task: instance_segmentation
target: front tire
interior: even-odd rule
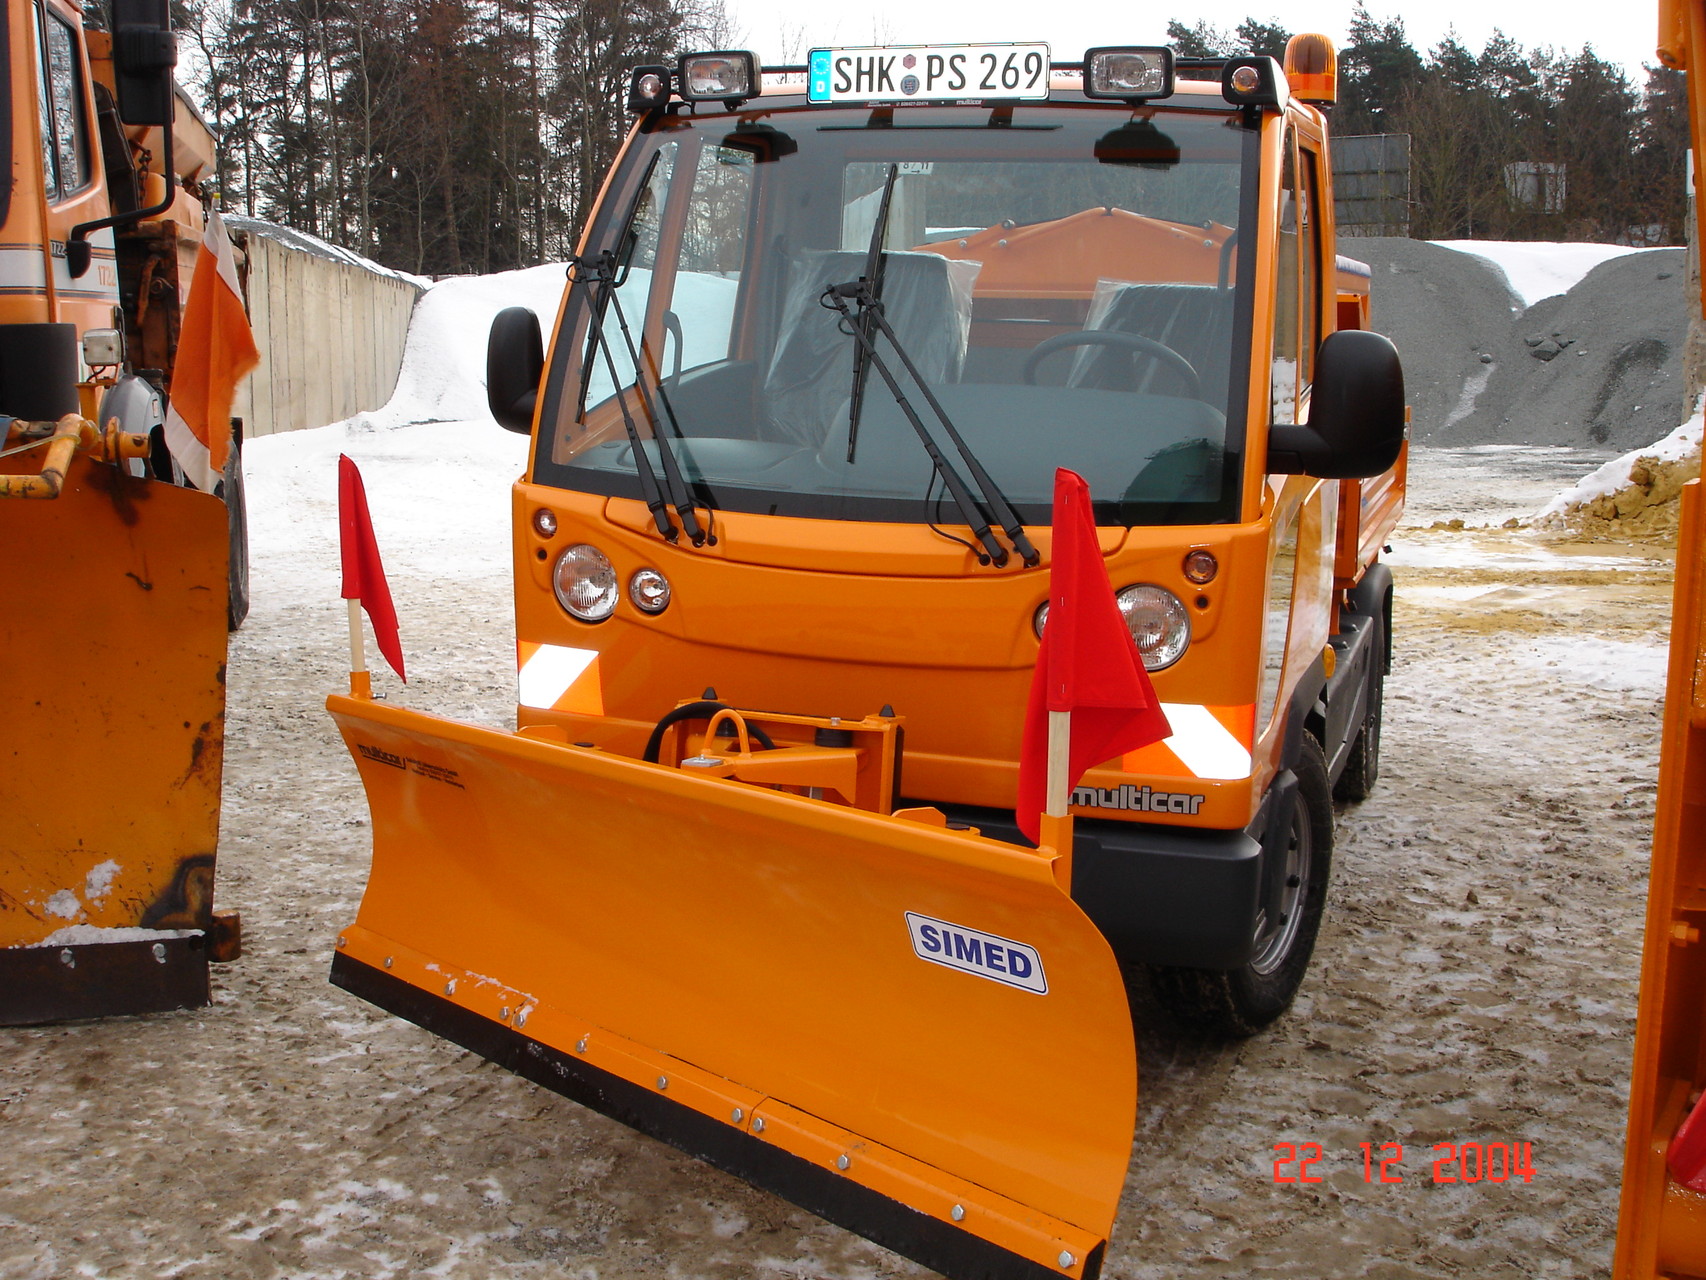
[[[1333,834],[1332,794],[1322,747],[1306,732],[1293,769],[1298,782],[1291,821],[1276,847],[1264,847],[1264,857],[1282,859],[1278,872],[1285,877],[1276,920],[1269,920],[1265,911],[1258,917],[1252,960],[1234,971],[1158,966],[1151,970],[1151,985],[1159,1001],[1181,1024],[1216,1037],[1244,1037],[1266,1028],[1290,1007],[1307,971],[1324,911],[1331,866]]]

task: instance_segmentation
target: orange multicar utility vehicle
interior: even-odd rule
[[[1368,271],[1336,256],[1325,114],[1335,84],[1330,44],[1300,36],[1287,58],[1177,63],[1167,49],[1106,47],[1061,67],[1041,45],[818,50],[808,66],[766,75],[750,53],[710,53],[635,72],[629,101],[639,118],[592,214],[547,354],[534,316],[510,310],[492,328],[488,390],[496,418],[534,440],[514,501],[520,707],[514,733],[450,722],[355,696],[330,699],[374,813],[374,867],[358,917],[339,939],[332,980],[365,998],[953,1276],[1096,1275],[1128,1163],[1137,1083],[1122,964],[1147,965],[1171,1008],[1213,1028],[1247,1034],[1282,1014],[1304,977],[1327,893],[1335,793],[1360,799],[1375,781],[1392,586],[1378,555],[1403,503],[1404,389],[1392,344],[1366,330]],[[1170,719],[1172,737],[1091,771],[1073,795],[1075,843],[1034,850],[1013,823],[1021,727],[1047,599],[1053,471],[1064,465],[1088,478],[1108,573]]]
[[[208,960],[236,954],[235,920],[215,918],[210,907],[220,802],[226,634],[246,610],[246,542],[235,452],[220,497],[181,487],[162,444],[163,394],[175,364],[180,316],[204,223],[193,184],[211,168],[212,137],[173,83],[174,46],[165,0],[115,0],[111,30],[90,27],[69,0],[6,0],[0,28],[0,172],[0,370],[0,730],[0,1025],[192,1007],[209,1001]]]
[[[1701,932],[1706,923],[1706,617],[1706,500],[1697,479],[1683,487],[1678,534],[1670,653],[1618,1235],[1613,1274],[1616,1280],[1706,1277],[1706,1107],[1699,1102],[1706,1082],[1706,954]],[[1699,91],[1698,76],[1706,51],[1706,0],[1659,0],[1658,54],[1664,65],[1688,72],[1689,116],[1695,156],[1706,146],[1706,95]],[[1698,165],[1691,165],[1695,208],[1706,194],[1706,182]]]

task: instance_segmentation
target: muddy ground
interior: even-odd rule
[[[1396,543],[1398,661],[1388,687],[1383,776],[1373,799],[1340,812],[1332,904],[1312,972],[1294,1012],[1269,1033],[1230,1047],[1185,1037],[1139,997],[1140,1119],[1107,1275],[1125,1280],[1248,1275],[1323,1278],[1598,1276],[1608,1272],[1614,1235],[1658,741],[1670,568],[1662,548],[1566,542],[1498,525],[1580,474],[1548,454],[1419,451],[1411,516]],[[220,901],[245,915],[246,956],[218,972],[212,1008],[169,1016],[0,1032],[0,1277],[294,1277],[850,1278],[928,1274],[872,1245],[494,1068],[326,985],[330,947],[360,895],[368,841],[364,802],[320,700],[342,682],[341,609],[281,589],[295,567],[261,556],[254,616],[234,642]],[[512,702],[508,572],[502,563],[404,603],[414,705],[503,723]],[[1435,1184],[1434,1143],[1529,1144],[1531,1180]],[[1319,1184],[1275,1182],[1275,1143],[1320,1143]],[[1364,1183],[1361,1144],[1402,1143],[1401,1184]]]

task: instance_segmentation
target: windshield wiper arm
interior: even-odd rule
[[[663,466],[665,485],[683,529],[695,547],[704,546],[708,535],[699,524],[692,498],[672,446],[663,430],[656,404],[647,390],[645,368],[635,344],[619,300],[612,288],[610,297],[627,350],[635,370],[635,384],[652,428],[653,437]],[[678,439],[683,435],[659,376],[656,389]]]
[[[982,507],[968,490],[960,474],[942,453],[887,364],[877,352],[872,339],[863,331],[848,305],[849,297],[859,302],[866,314],[867,283],[861,280],[846,284],[832,285],[823,294],[824,305],[842,314],[870,364],[880,373],[899,407],[910,423],[972,534],[983,549],[973,548],[979,564],[1006,565],[1009,553],[993,535],[990,523]],[[913,378],[921,388],[923,384],[912,369]],[[893,333],[888,330],[889,341],[894,342]]]
[[[644,368],[615,290],[616,256],[607,250],[590,261],[579,259],[579,265],[590,268],[588,281],[595,289],[594,318],[591,342],[602,351],[634,455],[643,496],[660,534],[673,543],[679,533],[667,512],[671,505],[694,546],[703,546],[708,537],[698,521],[690,493],[645,383]],[[634,371],[634,383],[649,421],[665,480],[661,491],[646,454],[639,432],[627,403],[609,342],[604,338],[602,326],[606,307],[613,307]],[[666,397],[665,406],[678,435],[681,431]]]
[[[996,524],[1000,525],[1026,567],[1035,567],[1041,559],[1010,503],[958,431],[903,346],[880,308],[870,302],[867,282],[861,281],[832,286],[826,295],[832,298],[835,307],[849,318],[856,339],[884,377],[898,403],[931,454],[951,492],[965,487],[957,472],[941,455],[890,371],[877,354],[873,340],[859,328],[858,320],[850,316],[845,300],[851,298],[861,307],[861,317],[869,316],[875,328],[887,339],[911,380],[916,385],[969,470],[983,502],[973,502],[968,491],[963,502],[958,491],[953,494],[963,513],[969,501],[982,517],[985,503]],[[996,543],[991,555],[998,567],[1006,562],[1006,552]],[[992,541],[979,536],[988,546]]]
[[[860,313],[852,322],[865,339],[855,346],[849,417],[847,463],[854,463],[858,430],[860,423],[865,384],[868,378],[869,358],[867,350],[872,348],[871,337],[874,326],[872,317],[880,307],[887,260],[882,250],[894,191],[898,175],[898,163],[891,162],[875,217],[862,279],[867,284],[869,304],[861,303]]]

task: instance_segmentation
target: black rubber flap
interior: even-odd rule
[[[206,1006],[210,1000],[207,950],[202,935],[151,940],[0,949],[0,1025],[15,1026],[123,1015],[147,1014]]]

